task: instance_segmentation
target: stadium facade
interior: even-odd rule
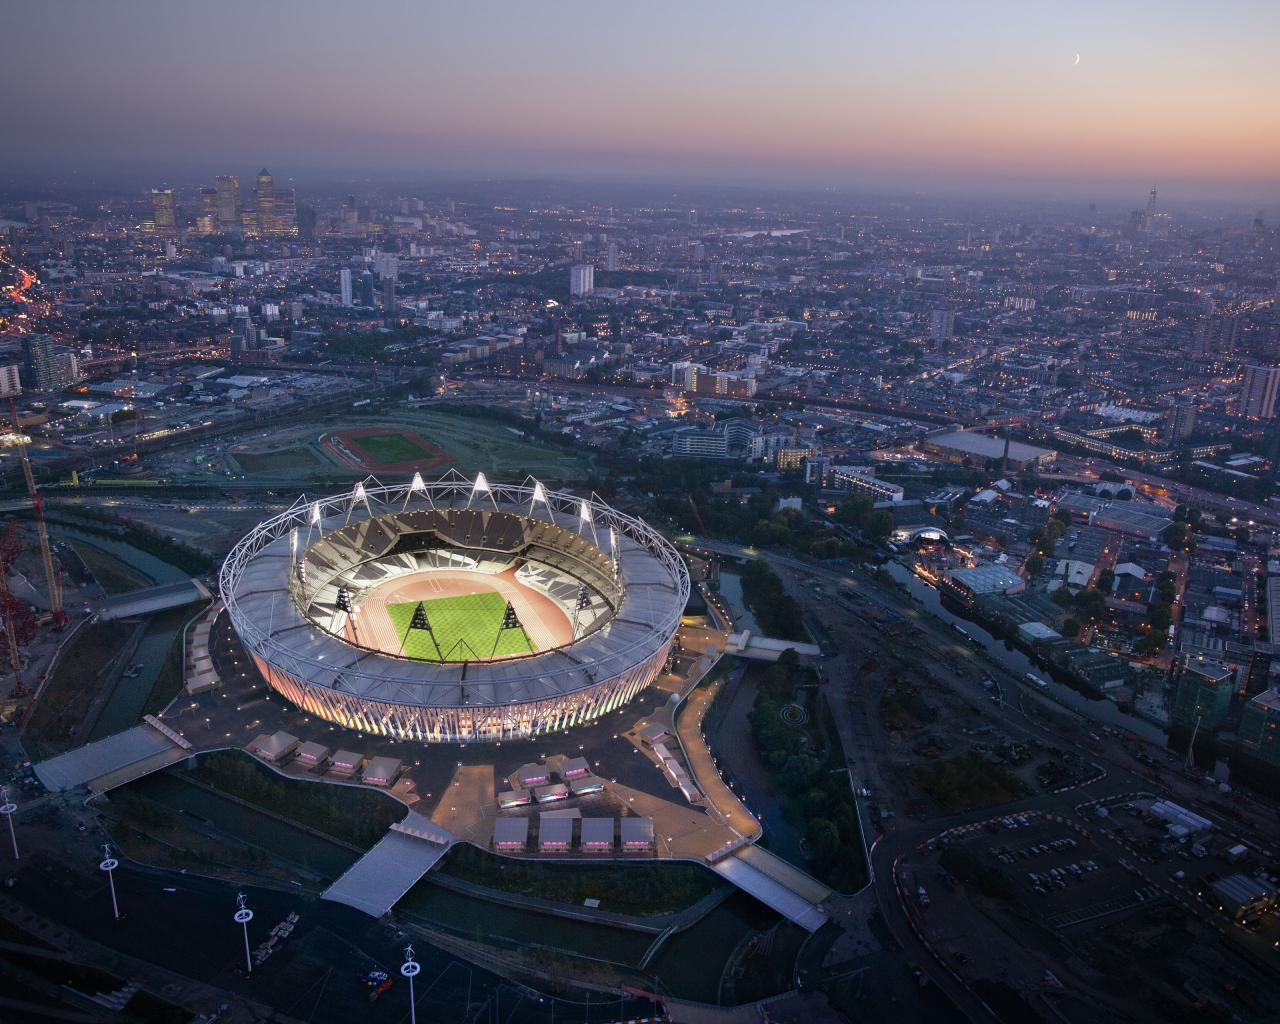
[[[298,504],[251,530],[230,552],[220,573],[221,593],[235,632],[272,689],[309,714],[361,732],[427,742],[476,742],[531,737],[585,723],[627,704],[656,679],[672,648],[691,585],[684,561],[668,542],[643,522],[592,498],[546,490],[538,483],[490,484],[481,473],[474,482],[453,472],[437,481],[388,486],[368,480],[345,493]],[[438,637],[429,624],[415,638],[430,640],[430,658],[405,654],[405,637],[388,637],[387,615],[379,617],[375,597],[403,580],[431,582],[435,578],[475,575],[534,592],[556,626],[522,653],[485,656],[486,636]],[[413,619],[423,626],[430,602]]]

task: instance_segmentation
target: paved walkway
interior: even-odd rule
[[[753,840],[761,835],[761,826],[719,775],[713,758],[702,735],[702,721],[724,682],[723,677],[707,687],[695,687],[688,695],[676,719],[677,734],[691,773],[719,817],[738,835]]]

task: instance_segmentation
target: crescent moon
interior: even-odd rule
[[[1073,64],[1073,66],[1079,65],[1081,60],[1081,55],[1078,53],[1076,53]]]

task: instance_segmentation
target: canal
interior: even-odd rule
[[[1047,682],[1047,691],[1060,703],[1095,721],[1128,731],[1162,747],[1168,742],[1165,733],[1159,726],[1124,712],[1112,701],[1105,699],[1091,699],[1070,687],[1051,678],[1045,670],[1034,663],[1019,650],[1006,648],[1004,641],[993,636],[977,623],[952,612],[943,605],[938,592],[897,562],[890,561],[882,567],[929,612],[943,621],[960,626],[985,651],[988,656],[1022,681],[1028,673],[1033,673]]]

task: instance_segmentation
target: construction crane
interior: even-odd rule
[[[30,606],[16,599],[8,588],[8,571],[16,562],[23,546],[17,535],[16,523],[10,520],[0,535],[0,614],[3,618],[4,633],[0,638],[14,675],[14,686],[10,697],[15,700],[30,697],[22,681],[20,648],[34,639],[38,628],[35,615]]]
[[[55,628],[60,629],[68,622],[69,616],[63,611],[61,581],[54,568],[45,520],[42,497],[36,487],[25,442],[20,440],[18,444],[19,454],[29,495],[33,505],[42,559],[47,585],[51,619]],[[10,398],[9,405],[14,434],[19,438],[23,438],[15,403]]]

